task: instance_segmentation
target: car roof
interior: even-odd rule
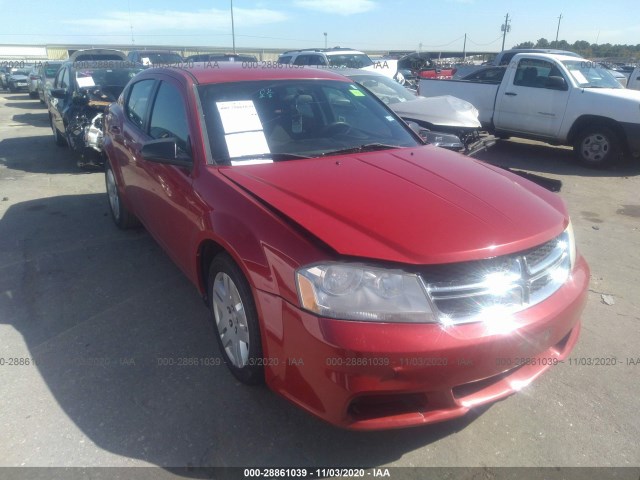
[[[178,54],[178,52],[172,50],[156,49],[138,49],[134,50],[130,50],[129,53],[134,53],[132,52],[141,53],[151,53],[155,54],[158,53],[165,53]]]
[[[213,67],[206,62],[195,62],[192,66],[181,68],[151,68],[139,73],[138,78],[151,76],[160,73],[179,75],[185,78],[190,77],[198,84],[210,84],[248,81],[271,80],[319,79],[327,79],[348,82],[347,78],[328,69],[308,68],[280,68],[248,69],[240,63],[232,62],[222,62]]]
[[[127,57],[122,51],[113,49],[87,49],[83,50],[77,50],[70,55],[68,60],[72,62],[83,61],[89,61],[110,60],[115,61],[119,60],[126,61]]]

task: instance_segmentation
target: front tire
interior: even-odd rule
[[[118,190],[116,178],[109,161],[105,160],[105,181],[111,216],[114,222],[119,228],[124,230],[135,227],[139,225],[137,218],[132,214],[128,210],[122,203]]]
[[[255,304],[249,283],[240,269],[228,254],[224,253],[215,257],[209,268],[208,285],[209,305],[211,309],[216,337],[222,355],[231,373],[241,382],[250,385],[260,384],[264,382],[264,373],[259,324]]]
[[[574,153],[577,159],[585,166],[592,168],[604,168],[609,166],[616,162],[620,159],[622,152],[622,147],[621,142],[616,133],[606,126],[602,126],[596,125],[585,129],[578,134],[574,143]]]

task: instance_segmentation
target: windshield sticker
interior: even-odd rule
[[[349,92],[354,96],[360,97],[364,97],[365,95],[364,93],[358,90],[352,89],[350,89]]]
[[[391,116],[385,116],[386,119],[390,122],[392,122],[396,120]]]
[[[152,65],[152,63],[148,57],[143,57],[141,58],[143,66],[147,66]]]
[[[237,101],[215,102],[221,118],[225,134],[251,131],[262,130],[262,125],[253,101],[250,100],[246,101]]]
[[[253,131],[230,134],[225,136],[225,138],[230,158],[249,156],[254,155],[258,156],[264,154],[269,154],[270,152],[264,133],[261,129],[260,131]],[[246,164],[243,160],[242,164]],[[251,159],[246,161],[252,161]]]
[[[86,77],[77,77],[76,80],[79,88],[83,88],[95,86],[95,83],[93,77],[89,76],[84,76]]]
[[[215,102],[221,119],[230,158],[257,156],[270,153],[269,147],[264,134],[261,122],[254,104],[250,99],[246,101],[237,101]]]
[[[581,84],[588,84],[589,82],[584,75],[580,70],[571,70],[571,72],[575,79]]]

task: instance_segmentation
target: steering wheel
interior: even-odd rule
[[[338,121],[329,124],[323,128],[323,134],[330,135],[335,135],[346,134],[350,132],[352,128],[350,124],[342,121]]]

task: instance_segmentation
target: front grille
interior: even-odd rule
[[[544,244],[517,254],[495,257],[487,260],[423,267],[419,273],[424,284],[430,300],[442,323],[453,324],[486,320],[488,316],[519,311],[541,302],[559,289],[566,280],[570,271],[569,238],[564,234]]]

